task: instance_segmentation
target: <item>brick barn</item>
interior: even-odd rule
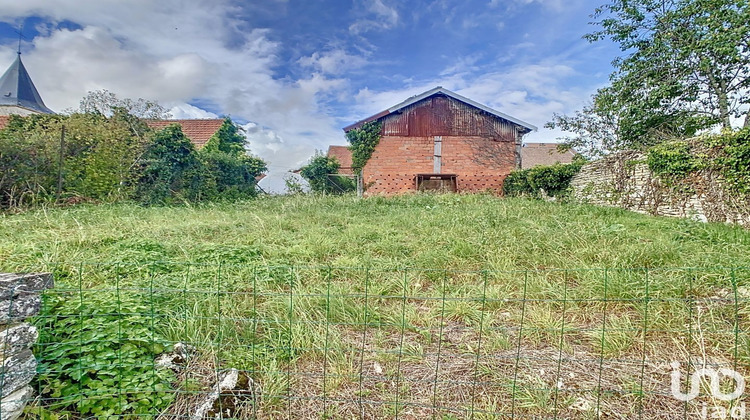
[[[480,104],[441,87],[437,87],[407,100],[386,110],[344,128],[345,133],[358,128],[367,122],[378,121],[382,124],[381,139],[363,170],[363,181],[368,194],[390,194],[421,190],[466,191],[501,191],[504,178],[513,170],[521,166],[522,136],[537,128],[529,124]]]

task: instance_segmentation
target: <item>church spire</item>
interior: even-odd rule
[[[21,108],[34,113],[55,113],[44,105],[44,103],[21,60],[20,46],[15,60],[0,78],[0,114],[3,108],[7,109],[12,107]]]

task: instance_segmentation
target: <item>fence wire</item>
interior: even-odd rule
[[[745,413],[744,394],[728,399],[750,371],[749,308],[750,268],[607,269],[499,271],[469,271],[405,268],[277,267],[227,264],[119,263],[115,264],[56,264],[48,268],[55,274],[56,287],[44,293],[42,314],[34,321],[41,334],[34,352],[38,358],[36,396],[27,409],[29,418],[370,418],[688,418],[708,418],[722,409],[727,418]],[[695,378],[699,379],[697,392],[690,393]]]

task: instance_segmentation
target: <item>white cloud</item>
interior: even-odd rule
[[[358,20],[348,28],[351,33],[356,35],[365,33],[370,31],[385,30],[393,28],[399,21],[399,14],[396,9],[385,4],[383,0],[367,0],[358,2],[360,7],[364,7],[366,16]]]
[[[181,103],[172,106],[169,110],[171,117],[175,119],[205,119],[218,118],[217,114],[210,112],[186,103]]]
[[[305,67],[309,67],[317,70],[323,73],[335,75],[363,67],[367,64],[367,60],[363,57],[349,54],[344,50],[339,49],[335,50],[323,52],[315,52],[310,56],[303,57],[298,60],[299,64]]]

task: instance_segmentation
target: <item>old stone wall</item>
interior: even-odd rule
[[[53,285],[52,275],[48,274],[0,274],[0,362],[0,420],[14,420],[20,416],[27,402],[33,399],[34,390],[29,384],[36,374],[37,362],[31,350],[38,337],[37,329],[25,321],[30,317],[37,315],[41,307],[41,292]]]
[[[600,205],[619,207],[642,213],[687,218],[703,221],[735,223],[750,227],[750,202],[728,193],[724,187],[724,180],[720,174],[714,170],[708,169],[702,170],[682,181],[677,185],[670,185],[648,169],[645,153],[634,151],[622,151],[585,165],[571,181],[574,200]]]

